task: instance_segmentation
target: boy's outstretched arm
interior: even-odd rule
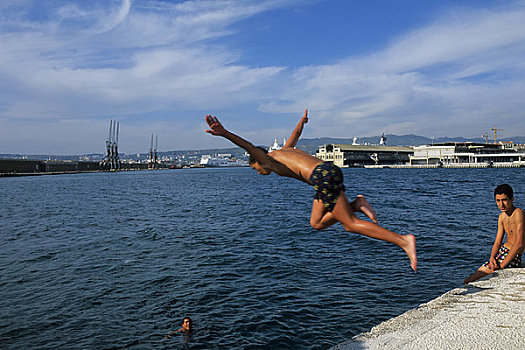
[[[303,116],[300,120],[287,141],[283,148],[291,147],[295,147],[302,133],[304,126],[308,121],[308,109],[305,109],[304,115]]]
[[[231,142],[244,149],[260,164],[264,166],[270,162],[271,162],[271,158],[263,151],[248,141],[236,135],[225,129],[223,125],[218,121],[217,117],[209,115],[206,115],[205,119],[210,128],[206,132],[216,136],[220,136],[225,138],[231,141]]]

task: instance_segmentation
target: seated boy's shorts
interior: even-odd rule
[[[499,249],[498,253],[495,259],[499,263],[498,265],[506,258],[510,250],[511,249],[509,249],[503,245],[501,245]],[[519,254],[514,257],[514,259],[506,266],[507,268],[512,267],[520,267],[521,263],[521,255]],[[490,268],[490,264],[489,266],[490,261],[488,261],[481,265],[487,268]]]
[[[322,162],[315,167],[309,180],[312,184],[316,192],[315,199],[320,199],[326,209],[331,212],[335,206],[341,190],[345,189],[343,182],[343,175],[339,167],[338,167],[331,162]]]

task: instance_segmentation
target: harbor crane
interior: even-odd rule
[[[494,144],[497,144],[497,131],[504,131],[504,129],[497,129],[496,126],[490,130],[494,131]]]
[[[158,139],[158,135],[156,135],[155,140],[155,149],[153,146],[153,137],[154,135],[152,133],[151,138],[151,144],[149,154],[149,164],[148,168],[150,169],[154,169],[158,168],[158,159],[157,155]]]
[[[109,170],[115,170],[120,169],[120,165],[121,165],[119,157],[118,149],[119,127],[120,123],[115,120],[110,120],[109,131],[108,137],[106,143],[106,155],[102,163],[103,168]]]

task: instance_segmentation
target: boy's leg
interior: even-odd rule
[[[415,238],[412,234],[402,235],[398,234],[383,228],[376,224],[368,221],[360,220],[353,214],[352,208],[343,190],[341,191],[336,204],[331,214],[330,221],[323,218],[326,222],[332,222],[334,219],[340,222],[347,231],[361,234],[373,238],[382,240],[396,244],[403,249],[408,256],[411,262],[411,266],[415,271],[417,268],[417,256],[415,242]]]
[[[351,202],[350,203],[353,212],[360,212],[364,214],[372,220],[373,222],[377,224],[377,217],[374,210],[363,195],[357,195],[355,200]]]
[[[321,200],[315,199],[312,206],[311,221],[311,227],[321,230],[330,226],[337,222],[337,221],[330,212],[326,211],[323,204]],[[372,220],[377,224],[377,218],[375,212],[364,196],[358,195],[355,200],[350,203],[351,213],[352,214],[355,212],[360,212],[364,214]]]
[[[312,210],[311,214],[310,223],[312,227],[318,230],[324,229],[336,223],[337,221],[330,212],[328,212],[324,206],[322,201],[318,199],[314,199],[312,206]]]
[[[490,274],[495,271],[484,266],[481,266],[480,268],[471,275],[464,280],[463,284],[467,284],[471,282],[473,282]]]

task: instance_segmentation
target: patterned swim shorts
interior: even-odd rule
[[[318,199],[322,201],[325,208],[331,212],[335,206],[341,190],[345,189],[343,182],[343,175],[339,167],[338,167],[331,162],[322,162],[315,167],[309,180],[312,184],[316,192],[315,199]]]
[[[506,258],[510,250],[511,249],[509,249],[503,245],[501,245],[499,249],[498,253],[495,259],[498,263],[498,265]],[[520,267],[521,263],[521,255],[519,254],[514,257],[514,259],[506,266],[507,268],[512,267]],[[487,268],[490,268],[489,264],[490,262],[489,260],[482,265],[483,266]]]

